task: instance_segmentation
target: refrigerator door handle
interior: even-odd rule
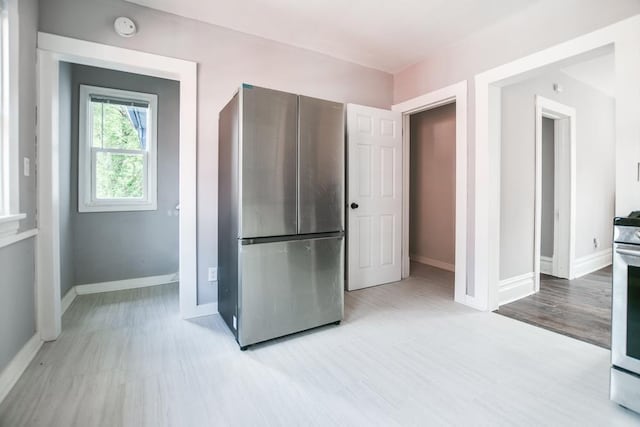
[[[304,240],[328,239],[335,238],[343,238],[345,234],[343,230],[339,231],[322,233],[315,233],[283,236],[261,237],[240,239],[241,245],[244,246],[268,243],[282,242]]]

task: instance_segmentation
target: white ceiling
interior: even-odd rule
[[[421,60],[432,51],[460,40],[473,33],[523,9],[539,0],[294,0],[125,0],[130,2],[303,48],[389,72],[397,72]]]
[[[573,78],[595,88],[612,97],[614,96],[615,78],[615,58],[613,53],[601,56],[562,68],[561,71]]]

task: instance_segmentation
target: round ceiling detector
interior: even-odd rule
[[[131,37],[135,35],[137,31],[136,25],[130,18],[124,17],[117,17],[114,23],[114,28],[117,34],[123,37]]]

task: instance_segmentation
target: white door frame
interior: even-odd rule
[[[197,305],[196,203],[197,64],[193,62],[44,33],[38,33],[38,220],[39,234],[37,240],[37,325],[41,338],[45,341],[55,340],[61,332],[59,196],[59,163],[58,118],[59,65],[61,61],[100,67],[180,81],[180,95],[179,178],[180,182],[179,255],[180,287],[179,293],[181,317],[186,318],[215,313],[215,304]]]
[[[475,76],[475,211],[473,292],[480,306],[487,310],[498,309],[500,220],[500,88],[508,83],[510,79],[543,69],[564,60],[596,50],[613,47],[615,51],[616,75],[616,189],[615,214],[624,215],[640,203],[640,184],[637,179],[638,145],[640,138],[640,129],[637,125],[638,107],[637,99],[640,95],[640,81],[637,77],[640,72],[640,52],[637,48],[637,41],[640,37],[640,14],[614,24],[481,73]]]
[[[410,240],[409,231],[410,189],[410,115],[456,102],[456,192],[455,237],[455,288],[454,297],[456,302],[478,308],[474,297],[467,294],[467,149],[467,80],[460,82],[392,106],[392,110],[401,112],[403,116],[403,189],[402,254],[402,278],[408,277],[410,272],[409,246]]]
[[[540,291],[541,255],[542,216],[542,122],[543,117],[554,119],[554,251],[552,265],[552,274],[557,277],[574,279],[573,265],[575,260],[576,176],[576,109],[557,102],[537,95],[535,99],[535,209],[534,262],[534,292]]]

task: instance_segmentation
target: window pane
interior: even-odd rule
[[[139,199],[143,198],[144,171],[144,158],[142,154],[125,154],[96,151],[96,199]]]
[[[102,103],[92,103],[91,104],[93,124],[93,130],[92,147],[102,147],[102,130],[103,126],[102,119]]]
[[[92,146],[96,147],[133,150],[146,150],[146,137],[148,108],[136,106],[129,106],[113,104],[96,101],[91,101],[93,118],[93,137]]]

